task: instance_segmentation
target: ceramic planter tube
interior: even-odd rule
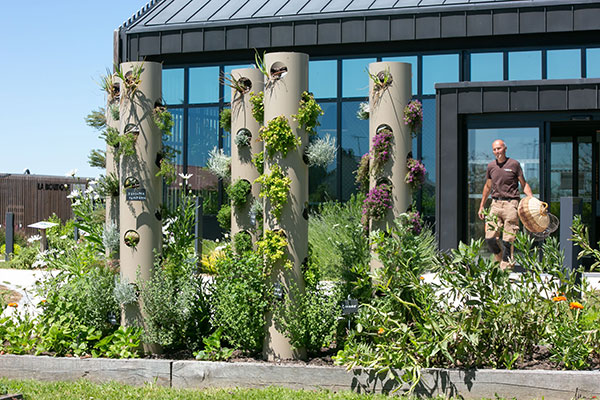
[[[119,227],[119,198],[109,195],[106,198],[106,208],[105,223],[107,226],[111,224],[115,226],[118,231]],[[118,179],[119,175],[119,161],[115,154],[115,150],[113,146],[106,144],[106,169],[105,173],[106,177],[113,173]],[[115,120],[111,111],[111,106],[119,106],[119,99],[111,99],[109,95],[106,110],[106,124],[107,128],[112,128],[118,130],[119,132],[120,126],[119,120]],[[112,79],[113,83],[120,86],[120,80],[113,74]],[[110,250],[106,249],[106,258],[111,258]]]

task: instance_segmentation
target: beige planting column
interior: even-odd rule
[[[253,241],[256,241],[255,227],[252,223],[249,213],[252,201],[259,198],[260,184],[253,182],[260,176],[252,161],[252,155],[261,152],[264,144],[258,140],[259,135],[260,123],[256,121],[252,114],[252,106],[250,102],[250,94],[262,92],[264,87],[264,76],[261,71],[255,68],[237,69],[231,72],[231,78],[239,82],[242,87],[248,88],[247,91],[241,91],[231,88],[231,108],[232,112],[231,119],[231,178],[232,184],[241,179],[245,179],[252,184],[252,191],[245,206],[238,208],[232,205],[231,226],[231,234],[233,238],[239,231],[246,231],[252,234]],[[235,140],[237,133],[244,129],[251,133],[250,144],[246,146],[237,146]]]
[[[288,243],[288,258],[292,263],[292,268],[288,269],[280,265],[273,268],[272,279],[274,285],[279,284],[284,293],[289,293],[294,284],[301,294],[304,290],[302,266],[308,255],[308,221],[303,215],[308,203],[308,167],[302,157],[304,148],[308,145],[308,133],[303,129],[298,129],[298,124],[291,116],[297,114],[302,93],[308,90],[308,56],[304,53],[266,53],[264,63],[271,76],[265,81],[264,114],[265,127],[270,120],[282,115],[287,118],[294,134],[300,136],[301,144],[297,149],[288,152],[286,158],[277,152],[271,161],[265,153],[265,173],[270,173],[272,166],[277,164],[291,181],[287,204],[283,208],[281,217],[278,221],[271,212],[270,200],[265,200],[264,223],[264,230],[281,230],[286,236]],[[267,332],[262,354],[269,360],[280,359],[297,359],[306,357],[305,349],[293,349],[288,339],[276,327],[270,313],[267,317]]]
[[[373,158],[373,138],[382,127],[386,125],[393,131],[393,137],[390,158],[383,167],[382,172],[378,175],[370,174],[370,189],[383,182],[391,184],[391,191],[392,207],[381,220],[371,220],[370,227],[371,231],[379,229],[386,230],[400,214],[406,212],[411,204],[411,190],[404,180],[408,170],[406,166],[407,157],[411,149],[412,142],[410,129],[403,121],[405,107],[411,99],[411,64],[398,62],[378,62],[369,64],[369,73],[373,76],[378,76],[384,79],[386,73],[392,82],[377,89],[373,79],[369,79],[369,104],[370,108],[369,123],[369,139],[371,154]],[[374,255],[371,259],[371,269],[380,267],[381,263]],[[375,162],[371,158],[371,166]]]
[[[121,89],[120,128],[121,136],[130,132],[137,133],[134,155],[122,155],[120,163],[120,264],[121,278],[140,287],[140,283],[150,279],[156,251],[160,254],[162,234],[158,211],[162,200],[162,179],[156,176],[157,171],[156,158],[162,146],[162,134],[153,121],[153,111],[155,104],[161,97],[161,64],[153,62],[131,62],[120,65],[125,75],[142,65],[141,82],[133,93],[123,82]],[[127,326],[132,325],[142,325],[143,321],[140,304],[127,305],[122,315],[122,324]],[[136,237],[140,238],[137,244],[133,243]]]
[[[106,197],[106,205],[105,224],[108,226],[112,224],[118,231],[119,227],[119,204],[120,198],[110,195]],[[119,160],[116,156],[114,147],[107,144],[106,149],[106,170],[105,172],[107,178],[113,173],[119,180]],[[120,97],[109,97],[106,110],[106,124],[107,128],[111,128],[119,131],[120,127],[119,121],[114,118],[111,109],[113,107],[119,107]],[[120,87],[120,81],[113,73],[112,78],[113,85]],[[106,249],[106,255],[107,259],[119,256],[111,254],[110,249]]]

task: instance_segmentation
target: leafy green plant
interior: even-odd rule
[[[233,240],[233,246],[236,254],[240,255],[249,251],[252,251],[253,247],[251,235],[247,232],[241,231],[234,235]]]
[[[263,53],[262,57],[255,48],[255,65],[257,69],[259,69],[268,80],[271,78],[267,67],[264,61],[265,56],[266,52],[263,52]]]
[[[119,132],[116,128],[112,127],[107,127],[106,129],[101,135],[109,146],[111,146],[116,149],[115,150],[119,148],[120,144],[120,141]]]
[[[260,91],[259,93],[250,93],[250,101],[252,108],[251,112],[256,121],[261,124],[264,122],[264,92]]]
[[[98,110],[94,110],[89,113],[85,118],[86,125],[87,125],[95,129],[100,130],[107,128],[106,112],[104,108],[100,107]]]
[[[217,220],[221,228],[227,231],[231,230],[231,206],[228,204],[223,204],[217,214]]]
[[[239,179],[227,187],[227,193],[230,199],[233,206],[237,208],[243,207],[248,201],[248,197],[251,192],[252,187],[249,181],[243,179]]]
[[[248,129],[242,128],[235,135],[234,139],[234,143],[239,147],[249,146],[251,142],[252,134]]]
[[[291,116],[298,122],[300,126],[304,128],[309,135],[316,135],[316,127],[320,125],[318,120],[324,113],[320,105],[316,102],[312,93],[305,91],[301,94],[300,106],[297,114]]]
[[[336,140],[328,134],[323,138],[318,138],[309,144],[305,151],[305,155],[309,166],[321,167],[325,168],[334,161],[337,153]]]
[[[259,137],[265,144],[265,149],[269,157],[272,158],[277,152],[281,153],[282,157],[286,156],[288,152],[298,147],[301,143],[300,138],[292,132],[292,130],[286,117],[282,115],[274,118],[268,122],[266,126],[261,127]]]
[[[143,62],[139,64],[134,66],[133,66],[132,70],[125,73],[121,67],[122,66],[115,66],[115,72],[116,76],[121,79],[122,84],[125,89],[125,93],[128,97],[132,97],[141,83],[141,75],[144,70]]]
[[[100,86],[107,94],[109,102],[113,102],[120,97],[120,85],[116,82],[115,82],[113,73],[107,68],[105,75],[101,76]]]
[[[169,186],[176,180],[176,170],[175,166],[169,158],[162,158],[159,163],[159,169],[156,176],[164,179],[166,185]]]
[[[257,153],[252,156],[252,161],[253,165],[257,168],[258,173],[262,175],[264,172],[264,151],[260,151],[262,152]]]
[[[166,107],[162,105],[158,105],[154,107],[153,114],[153,120],[155,124],[158,128],[163,134],[163,135],[170,136],[174,125],[173,117]]]
[[[273,165],[269,174],[263,174],[254,181],[261,184],[261,189],[259,195],[262,198],[268,198],[272,208],[272,213],[278,220],[280,217],[284,207],[287,203],[288,199],[288,195],[291,183],[291,179],[283,175],[281,168],[277,164]]]
[[[109,106],[109,111],[113,119],[116,121],[120,120],[120,113],[119,104],[115,103],[111,103]]]
[[[118,147],[116,147],[115,153],[117,157],[122,156],[126,156],[130,157],[135,155],[135,144],[137,140],[138,136],[137,132],[130,131],[118,136]]]
[[[264,257],[264,273],[265,277],[271,276],[270,275],[271,270],[276,264],[281,262],[285,268],[292,268],[292,262],[286,257],[288,242],[284,232],[277,230],[273,231],[267,229],[264,233],[263,238],[256,243],[257,251],[260,254]]]
[[[235,350],[222,346],[221,341],[222,329],[219,328],[209,336],[203,339],[204,349],[194,353],[197,360],[218,361],[224,361],[230,358]]]
[[[220,115],[219,123],[221,128],[228,132],[232,131],[231,130],[231,126],[232,112],[230,108],[225,108],[221,110]]]
[[[593,264],[590,266],[590,270],[594,270],[600,266],[600,251],[594,248],[590,244],[589,239],[588,228],[582,223],[581,216],[575,216],[572,229],[573,232],[572,241],[582,249],[578,255],[578,259],[581,259],[582,257],[589,256],[593,258],[594,260]]]
[[[369,183],[370,177],[369,179],[370,163],[370,153],[365,153],[361,158],[357,169],[354,173],[356,174],[355,182],[361,192],[366,193],[369,189]]]
[[[98,180],[98,192],[101,196],[106,197],[110,196],[115,197],[119,195],[119,181],[115,173],[110,173],[105,176],[101,175]]]
[[[105,151],[97,149],[93,149],[88,156],[88,164],[92,167],[99,168],[103,169],[106,168],[106,156]]]
[[[141,340],[143,329],[139,327],[125,327],[121,326],[112,333],[103,337],[99,338],[98,342],[94,344],[91,353],[93,357],[124,358],[136,358],[140,356]]]
[[[376,74],[372,74],[367,68],[366,71],[373,84],[373,89],[376,94],[384,90],[392,84],[393,78],[388,68],[383,71],[381,71]]]

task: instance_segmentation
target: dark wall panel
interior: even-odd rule
[[[248,47],[248,42],[247,31],[246,27],[236,27],[232,28],[228,28],[226,31],[226,45],[227,49],[243,49]]]
[[[441,37],[462,37],[466,35],[466,19],[464,13],[455,13],[451,14],[446,14],[442,16],[441,21]]]
[[[204,50],[203,43],[203,31],[191,31],[185,32],[184,30],[182,40],[183,52],[196,52]]]
[[[471,89],[461,90],[458,95],[458,103],[459,107],[458,112],[462,114],[479,113],[482,111],[482,90],[478,88]]]
[[[423,15],[417,15],[415,19],[416,27],[416,38],[420,39],[439,38],[441,34],[440,31],[440,16],[437,14],[425,14]]]
[[[574,6],[574,30],[598,30],[600,23],[600,4],[595,4],[591,5],[580,5]]]
[[[518,33],[519,26],[519,22],[518,15],[516,10],[503,10],[499,11],[493,11],[493,34],[497,35],[508,34],[514,34]]]
[[[215,29],[204,29],[204,49],[207,51],[216,51],[225,49],[225,30],[222,28]]]
[[[318,31],[317,38],[318,44],[324,44],[341,43],[341,21],[337,20],[335,21],[327,21],[319,22],[318,27]]]
[[[129,52],[129,61],[137,61],[139,57],[138,49],[138,45],[139,41],[137,36],[131,36],[129,42],[128,50]]]
[[[293,46],[293,36],[294,32],[292,23],[286,24],[273,24],[271,33],[272,37],[272,46]]]
[[[160,54],[160,38],[159,33],[154,33],[150,34],[144,34],[139,36],[139,53],[141,56],[150,55],[155,55]]]
[[[258,25],[256,26],[252,26],[248,28],[249,44],[249,48],[263,48],[271,46],[270,41],[270,33],[271,31],[269,25]]]
[[[546,24],[546,29],[548,32],[552,32],[571,31],[573,28],[573,15],[572,11],[570,7],[562,7],[556,8],[548,9],[546,16],[547,19]]]
[[[415,25],[413,16],[402,16],[400,17],[392,17],[390,24],[391,40],[410,40],[414,39],[415,35]]]
[[[294,45],[313,45],[317,44],[317,27],[316,22],[312,21],[306,23],[304,22],[300,23],[296,23],[294,27]]]
[[[380,18],[368,18],[366,22],[366,41],[386,41],[390,40],[390,20],[386,17],[382,17]]]
[[[492,87],[494,88],[483,88],[483,112],[500,112],[507,111],[509,102],[508,92],[509,91],[505,88]]]
[[[530,33],[545,32],[545,13],[543,8],[533,8],[531,9],[524,9],[519,12],[519,29],[520,33]]]
[[[538,101],[538,92],[536,87],[518,87],[510,89],[510,111],[533,111],[537,110],[539,106]]]
[[[560,86],[558,87],[543,87],[539,89],[539,110],[567,110],[567,92],[565,86]]]
[[[568,95],[568,108],[572,110],[581,109],[598,109],[599,105],[597,97],[599,93],[597,85],[590,85],[588,86],[569,86]]]
[[[342,40],[344,43],[359,42],[363,42],[365,39],[365,23],[364,19],[360,18],[361,19],[353,19],[347,20],[342,22]]]
[[[182,49],[182,40],[180,30],[175,32],[166,32],[162,33],[161,38],[161,54],[176,53],[180,53]]]
[[[467,14],[466,24],[468,36],[475,36],[492,35],[492,15],[490,11],[486,11],[484,12],[471,12]]]

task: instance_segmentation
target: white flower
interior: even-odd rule
[[[28,243],[32,243],[36,241],[38,241],[42,239],[42,236],[40,235],[32,235],[27,239]]]
[[[94,190],[95,189],[91,186],[88,186],[85,191],[86,194],[92,193]]]
[[[67,235],[63,235],[59,237],[61,238],[59,239],[64,240],[68,238],[68,236]]]
[[[97,185],[98,181],[94,180],[92,180],[88,182],[88,185],[92,186]]]
[[[71,199],[79,197],[81,194],[81,193],[78,189],[74,189],[67,197],[67,198]]]
[[[65,176],[70,177],[74,177],[76,174],[78,170],[77,169],[73,169],[71,170],[65,174]]]
[[[194,174],[184,174],[180,173],[178,174],[183,180],[187,180],[186,181],[190,179],[193,175]]]
[[[37,268],[41,268],[46,266],[46,262],[43,260],[38,260],[33,263],[32,263],[31,267],[34,269]]]

